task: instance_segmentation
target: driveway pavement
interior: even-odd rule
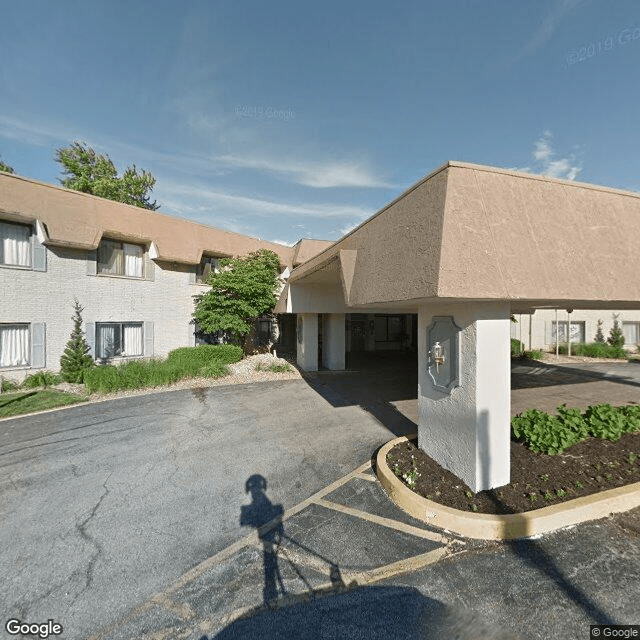
[[[65,626],[64,638],[118,639],[324,637],[585,638],[594,622],[640,623],[640,510],[551,534],[540,539],[500,544],[464,540],[416,521],[398,510],[387,498],[369,469],[372,452],[392,437],[415,429],[411,391],[415,367],[386,367],[376,372],[321,374],[305,380],[159,393],[0,422],[0,600],[5,616],[36,623],[51,618]]]

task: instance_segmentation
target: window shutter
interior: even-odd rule
[[[144,322],[144,357],[153,357],[154,351],[154,331],[153,322]]]
[[[32,234],[32,247],[33,269],[35,271],[45,272],[47,269],[47,249],[39,240],[36,234]]]
[[[95,334],[96,334],[94,322],[85,322],[85,334],[87,342],[90,348],[89,356],[95,359]]]
[[[145,279],[151,281],[155,281],[155,263],[151,259],[148,252],[145,252],[144,257],[144,267]]]
[[[31,368],[44,368],[46,365],[45,340],[45,329],[46,331],[45,323],[33,323],[31,326],[32,351]]]
[[[97,273],[97,250],[87,251],[87,275],[91,275],[95,276]]]

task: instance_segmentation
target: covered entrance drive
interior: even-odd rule
[[[297,313],[297,359],[302,370],[318,370],[318,315],[322,315],[321,364],[328,369],[345,370],[348,338],[359,349],[371,339],[366,317],[374,315],[373,338],[377,329],[375,317],[416,314],[418,425],[419,446],[436,461],[466,482],[475,492],[508,484],[510,469],[510,316],[537,308],[640,309],[640,255],[635,248],[640,234],[640,197],[635,194],[488,167],[451,162],[433,172],[348,235],[293,271],[277,312]],[[386,319],[386,337],[398,327],[397,321]],[[581,238],[567,253],[563,238]],[[354,323],[346,332],[348,314]],[[602,228],[612,231],[603,237]]]

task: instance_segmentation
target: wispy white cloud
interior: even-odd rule
[[[320,162],[306,159],[294,160],[286,158],[264,157],[253,155],[244,156],[234,155],[226,155],[214,158],[214,162],[218,163],[224,166],[270,172],[287,176],[300,185],[317,188],[340,187],[381,187],[388,188],[393,186],[378,176],[363,162],[351,160]]]
[[[290,242],[278,239],[271,239],[273,240],[268,240],[271,242],[284,245],[290,247],[294,246],[295,244],[295,242]]]
[[[558,157],[552,146],[552,140],[553,136],[552,132],[547,130],[543,134],[539,139],[534,142],[534,148],[531,155],[534,161],[531,166],[513,168],[514,170],[535,173],[551,177],[569,180],[575,180],[578,175],[583,169],[575,154],[570,154],[565,157]]]
[[[178,210],[193,213],[200,213],[209,211],[213,213],[242,214],[250,216],[289,217],[298,218],[302,216],[325,219],[338,217],[355,218],[362,220],[371,215],[372,211],[355,206],[318,203],[302,203],[282,202],[266,199],[230,194],[220,190],[211,189],[202,185],[172,182],[168,180],[162,180],[155,196],[164,203],[171,203]]]
[[[510,68],[526,57],[534,53],[543,47],[554,35],[567,15],[577,7],[584,0],[556,0],[553,6],[541,23],[523,47],[510,59],[502,64],[508,68]],[[527,13],[531,10],[527,8]]]

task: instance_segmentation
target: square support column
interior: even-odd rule
[[[333,370],[345,370],[345,314],[325,314],[323,317],[323,366],[328,369]]]
[[[510,306],[504,303],[470,303],[463,306],[456,305],[420,308],[418,320],[419,413],[418,446],[442,466],[463,480],[475,492],[505,485],[510,480]],[[436,388],[429,371],[436,366],[429,359],[427,336],[434,317],[451,317],[460,330],[457,336],[459,354],[444,354],[448,358],[457,358],[457,384],[448,391]]]
[[[297,363],[299,367],[305,371],[318,371],[318,314],[305,313],[307,314],[298,314],[297,319]]]

